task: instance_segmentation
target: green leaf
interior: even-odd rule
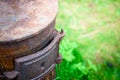
[[[90,68],[91,69],[95,71],[96,72],[97,72],[97,68],[95,64],[93,64],[91,60],[87,60],[88,64]]]
[[[77,63],[79,64],[75,64],[73,65],[75,69],[77,69],[83,73],[81,74],[87,75],[88,74],[88,70],[86,66],[82,63]]]

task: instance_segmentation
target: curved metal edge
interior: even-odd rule
[[[58,42],[59,44],[59,41],[63,38],[65,34],[63,30],[62,29],[60,33],[57,33],[56,37],[54,38],[52,42],[43,49],[38,52],[35,53],[30,55],[24,56],[25,57],[15,59],[16,62],[20,63],[29,61],[35,59],[33,58],[37,58],[43,55],[45,54],[43,53],[45,53],[51,49],[51,47],[52,47]],[[40,53],[40,54],[39,55],[39,53]]]
[[[55,64],[51,65],[49,69],[48,69],[43,73],[38,76],[38,77],[31,79],[29,80],[36,80],[42,77],[49,72],[55,67]]]
[[[0,41],[0,44],[5,44],[14,43],[26,40],[27,39],[29,39],[33,37],[38,35],[39,34],[47,28],[50,27],[51,24],[55,23],[55,19],[54,19],[47,25],[46,26],[48,27],[46,27],[41,30],[40,31],[28,36],[18,39],[6,41]]]

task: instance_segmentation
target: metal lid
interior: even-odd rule
[[[35,35],[39,33],[46,27],[47,27],[48,24],[51,23],[56,16],[58,7],[58,0],[0,0],[0,42],[7,41],[11,41],[24,39],[30,36],[31,36]]]

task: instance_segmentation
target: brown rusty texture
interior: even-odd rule
[[[43,79],[40,80],[51,80],[55,78],[56,76],[55,68],[47,74],[46,75]]]
[[[55,21],[56,13],[57,15],[58,1],[56,0],[0,0],[0,69],[4,70],[5,71],[10,71],[14,69],[14,59],[16,58],[30,54],[37,50],[39,50],[45,47],[53,37]]]

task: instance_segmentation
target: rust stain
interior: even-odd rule
[[[2,67],[3,71],[8,71],[6,70],[10,71],[14,69],[13,62],[13,58],[0,58],[0,67]]]
[[[55,73],[55,68],[47,74],[46,75],[43,79],[40,80],[53,80],[55,78],[56,74],[55,75],[56,71]]]
[[[4,47],[0,47],[0,63],[5,71],[9,71],[14,69],[14,61],[15,57],[19,55],[20,56],[25,54],[23,54],[19,53],[25,51],[23,50],[28,50],[28,49],[27,45],[24,44],[20,46],[10,47],[6,48]],[[5,48],[5,49],[4,50],[4,48]]]
[[[23,45],[19,45],[11,47],[10,46],[8,47],[0,46],[0,58],[2,58],[5,57],[3,58],[8,57],[13,57],[17,55],[20,55],[20,53],[28,50],[29,49],[27,45],[25,44],[21,44]],[[11,43],[11,45],[12,45],[12,44]]]

